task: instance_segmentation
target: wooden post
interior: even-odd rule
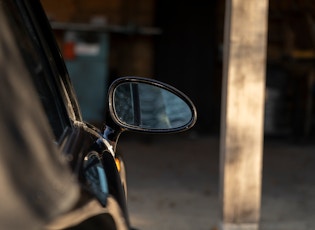
[[[220,230],[257,230],[259,225],[261,193],[262,169],[263,129],[265,86],[265,74],[268,8],[268,0],[226,0],[224,50],[222,109],[221,124],[220,169],[220,189],[221,209]]]

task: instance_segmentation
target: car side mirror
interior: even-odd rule
[[[109,106],[110,114],[114,122],[123,129],[133,131],[157,133],[166,133],[184,131],[192,127],[196,123],[197,113],[195,107],[189,98],[177,89],[164,83],[151,79],[135,77],[127,77],[116,80],[111,86],[109,90]]]

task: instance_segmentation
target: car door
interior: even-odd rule
[[[125,208],[121,200],[119,208],[113,208],[114,212],[109,215],[111,203],[117,206],[117,200],[108,197],[106,185],[109,173],[105,173],[104,166],[100,159],[100,155],[107,148],[103,146],[99,147],[96,146],[97,140],[102,140],[99,130],[84,123],[76,99],[68,74],[46,17],[40,5],[37,1],[13,1],[12,6],[20,13],[16,15],[14,27],[17,28],[18,37],[23,38],[23,43],[19,44],[25,59],[33,81],[54,134],[54,142],[68,161],[74,173],[81,185],[81,190],[86,193],[84,202],[95,200],[100,204],[93,203],[93,206],[97,209],[97,213],[85,211],[83,216],[89,218],[93,215],[102,214],[102,220],[112,220],[113,217],[125,230],[125,224],[128,223],[128,219]],[[117,173],[114,158],[109,152],[109,162],[107,169]],[[112,181],[119,181],[119,177],[113,177]],[[122,206],[124,210],[122,215],[119,210]]]
[[[41,103],[43,101],[52,102],[52,97],[38,94],[33,79],[41,78],[44,74],[42,70],[43,66],[38,56],[29,41],[23,19],[15,2],[10,0],[0,0],[1,23],[0,54],[0,87],[1,97],[0,116],[1,142],[0,146],[1,166],[1,187],[0,198],[1,202],[0,229],[29,229],[36,228],[40,229],[44,222],[72,208],[79,194],[78,187],[68,166],[60,154],[54,143],[57,137],[62,135],[64,129],[67,125],[67,121],[59,118],[59,110],[51,115],[50,120],[58,121],[54,130],[50,129],[47,116]],[[50,103],[46,110],[53,109],[56,104]],[[40,85],[48,86],[45,81],[35,81]]]

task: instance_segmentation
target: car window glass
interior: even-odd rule
[[[32,0],[25,0],[25,6],[28,10],[29,16],[32,20],[34,28],[36,28],[36,42],[40,43],[41,48],[44,52],[52,72],[54,76],[62,97],[65,102],[66,108],[71,119],[75,121],[82,121],[82,116],[80,111],[75,93],[70,80],[66,66],[60,52],[59,47],[56,41],[49,22],[43,8],[38,4]]]
[[[17,42],[33,81],[43,106],[57,142],[60,139],[65,130],[71,125],[62,100],[56,89],[56,83],[54,79],[45,55],[42,51],[33,29],[29,21],[22,17],[18,9],[14,3],[8,0],[9,1],[0,1],[8,10],[5,12],[12,12],[8,17],[9,19]]]

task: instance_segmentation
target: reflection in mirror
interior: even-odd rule
[[[164,89],[157,86],[144,83],[132,83],[128,82],[120,85],[115,89],[114,96],[114,106],[115,112],[119,120],[126,125],[136,126],[140,128],[156,130],[161,129],[176,129],[187,125],[191,120],[193,115],[191,110],[187,103],[178,96]]]

